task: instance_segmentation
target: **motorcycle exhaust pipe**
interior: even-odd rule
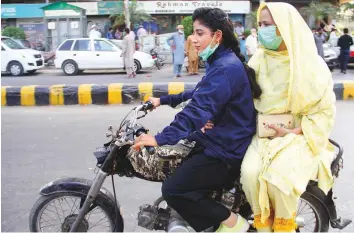
[[[177,212],[172,209],[171,211],[169,223],[167,227],[167,232],[189,232],[189,230],[185,221],[179,216]]]
[[[187,225],[185,221],[178,219],[171,219],[171,221],[169,223],[167,228],[167,232],[189,232],[189,228],[188,230]]]

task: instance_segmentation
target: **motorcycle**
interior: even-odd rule
[[[153,49],[152,50],[151,48],[150,53],[152,57],[155,62],[155,64],[158,70],[162,69],[161,68],[164,64],[164,63],[163,59],[159,55],[156,48]]]
[[[43,231],[82,232],[96,230],[102,232],[122,232],[124,228],[123,217],[120,206],[117,200],[113,176],[137,177],[149,181],[162,182],[173,173],[193,149],[195,142],[181,140],[177,145],[171,146],[153,147],[147,146],[140,151],[136,151],[132,147],[135,138],[150,131],[142,125],[138,123],[138,119],[144,118],[153,107],[152,102],[147,102],[135,107],[125,116],[117,130],[110,126],[106,135],[110,140],[94,152],[97,162],[96,175],[93,181],[80,178],[68,178],[58,179],[48,183],[40,191],[40,197],[34,205],[30,213],[29,224],[31,232]],[[296,219],[297,231],[328,232],[330,224],[332,228],[343,229],[352,221],[340,218],[337,214],[332,189],[326,196],[318,187],[316,181],[310,181],[305,191],[300,198]],[[159,197],[153,204],[145,204],[140,206],[137,218],[139,226],[149,230],[162,230],[168,232],[188,232],[194,230],[164,201],[163,197]],[[248,220],[251,225],[253,221],[253,214],[244,194],[238,178],[232,186],[217,190],[210,194],[212,198],[221,203],[233,212],[238,213]],[[329,140],[338,150],[336,156],[331,165],[331,170],[334,177],[338,177],[339,173],[343,166],[343,148],[335,141]],[[113,192],[112,194],[102,186],[108,176],[111,176]],[[213,227],[205,231],[214,231]],[[257,231],[251,227],[249,231]],[[52,221],[59,222],[54,225]]]

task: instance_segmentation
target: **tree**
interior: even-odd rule
[[[339,11],[339,8],[327,2],[312,2],[308,5],[310,6],[302,7],[300,10],[301,13],[308,16],[312,16],[315,17],[316,21],[316,27],[320,27],[321,22],[322,23],[326,24],[325,20],[324,22],[325,17],[332,18],[334,18]]]
[[[344,11],[350,10],[351,11],[354,13],[354,3],[348,3],[350,2],[343,4],[341,7],[343,10]]]
[[[128,6],[129,11],[127,19],[124,13],[124,11],[119,13],[120,14],[114,14],[110,16],[110,18],[112,22],[114,28],[120,28],[124,26],[128,27],[132,24],[133,25],[146,21],[150,21],[151,19],[151,15],[147,13],[142,9],[139,9],[138,4],[136,1],[132,1],[131,3],[130,1],[129,8]],[[131,24],[129,25],[126,24]]]
[[[247,13],[246,19],[248,23],[249,22],[250,23],[252,28],[256,28],[258,27],[257,16],[257,10],[253,10],[255,11],[251,11],[248,15]]]
[[[184,27],[184,33],[186,38],[193,33],[193,25],[192,16],[186,16],[188,17],[184,17],[181,23]]]
[[[26,35],[23,29],[19,27],[13,27],[9,26],[9,27],[4,28],[2,32],[2,33],[3,36],[7,36],[15,39],[26,39]]]

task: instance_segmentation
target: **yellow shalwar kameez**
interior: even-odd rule
[[[287,3],[262,3],[258,11],[258,19],[261,10],[267,6],[270,11],[287,48],[287,51],[272,51],[261,47],[249,62],[249,66],[255,70],[258,82],[263,92],[260,99],[254,99],[255,107],[259,114],[274,114],[291,113],[295,118],[295,127],[302,127],[303,134],[299,135],[291,134],[273,139],[254,137],[244,158],[241,170],[241,181],[243,189],[255,215],[254,225],[260,231],[294,231],[296,227],[295,218],[298,202],[301,195],[305,190],[310,179],[318,180],[319,187],[326,193],[330,190],[333,180],[330,169],[330,165],[333,159],[333,151],[328,141],[329,135],[334,123],[335,109],[335,98],[331,73],[325,63],[318,55],[311,31],[295,8]]]

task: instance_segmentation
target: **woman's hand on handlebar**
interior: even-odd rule
[[[160,98],[150,97],[149,100],[153,105],[154,107],[154,109],[160,106],[161,105],[160,100]]]
[[[142,135],[136,138],[134,143],[133,148],[134,149],[138,151],[139,151],[142,146],[151,146],[156,147],[157,145],[158,147],[157,142],[154,136],[147,134],[142,134]]]

